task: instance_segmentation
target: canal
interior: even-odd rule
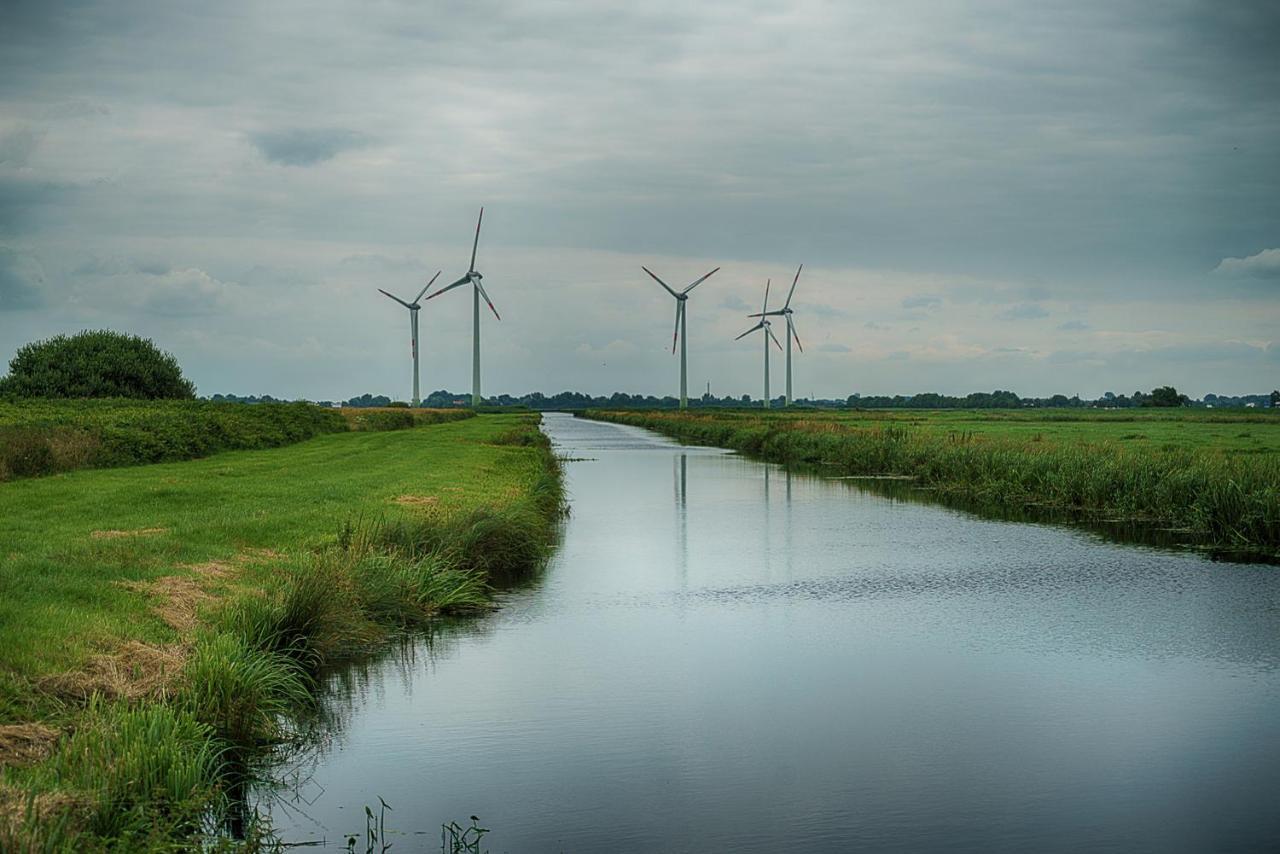
[[[1280,572],[1275,567],[1212,562],[1193,553],[1119,544],[1080,529],[989,520],[929,503],[898,500],[844,480],[797,474],[716,449],[681,446],[638,429],[549,414],[543,425],[564,457],[571,512],[558,551],[541,579],[502,595],[500,612],[451,626],[330,677],[327,699],[335,725],[330,735],[278,771],[285,784],[262,799],[283,839],[343,850],[351,833],[364,851],[365,807],[385,798],[393,851],[439,851],[441,823],[479,815],[492,852],[1280,851]]]

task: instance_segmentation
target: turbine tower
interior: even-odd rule
[[[803,264],[801,264],[797,271],[786,301],[782,309],[766,312],[768,316],[783,316],[786,322],[788,343],[786,349],[786,388],[785,405],[790,406],[793,400],[792,389],[792,340],[802,353],[803,348],[795,328],[793,317],[793,310],[789,307]],[[767,315],[763,313],[748,315],[752,317],[763,317]]]
[[[763,407],[767,409],[771,407],[770,392],[770,355],[769,348],[770,338],[781,350],[782,346],[772,331],[770,322],[766,317],[773,313],[768,312],[767,304],[771,281],[767,280],[764,302],[761,313],[750,315],[761,318],[757,324],[735,338],[736,341],[758,330],[763,330],[764,346],[764,392]]]
[[[421,307],[419,301],[440,274],[439,270],[427,283],[412,302],[406,302],[379,287],[379,292],[399,303],[409,310],[410,316],[411,346],[413,366],[413,376],[412,407],[417,408],[420,402],[419,389],[419,332],[418,313]]]
[[[481,402],[480,357],[480,300],[482,296],[497,320],[502,319],[485,291],[481,282],[483,275],[476,270],[476,255],[484,210],[482,206],[478,219],[469,270],[462,278],[427,296],[428,300],[448,291],[469,283],[473,285],[473,372],[472,405],[477,408]]]
[[[687,340],[685,318],[685,305],[689,294],[693,289],[720,269],[716,268],[696,280],[679,292],[673,289],[646,267],[642,265],[642,269],[668,292],[676,301],[675,327],[673,337],[673,355],[678,341],[680,346],[680,409],[687,409]]]

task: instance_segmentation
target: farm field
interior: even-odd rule
[[[1280,415],[1264,410],[1224,410],[1136,408],[1120,410],[1060,409],[920,410],[763,410],[693,411],[688,416],[714,415],[718,420],[809,422],[833,423],[847,428],[872,429],[886,425],[905,426],[922,431],[1062,442],[1117,442],[1133,448],[1180,449],[1200,449],[1233,453],[1280,454]]]
[[[491,573],[535,567],[548,549],[560,498],[554,460],[538,432],[536,415],[474,417],[406,430],[334,433],[278,449],[226,452],[195,461],[78,472],[0,483],[0,755],[0,844],[30,839],[3,834],[31,786],[45,803],[79,803],[70,826],[118,841],[136,830],[111,824],[119,807],[110,785],[67,766],[65,729],[123,731],[120,715],[167,714],[192,703],[183,686],[224,682],[236,667],[217,657],[249,656],[284,685],[306,684],[308,671],[374,644],[391,629],[419,623],[440,611],[485,607]],[[277,727],[282,708],[260,715],[259,725],[242,732],[246,711],[227,712],[211,702],[195,704],[189,715],[198,748],[212,731],[233,747],[248,748]],[[30,767],[3,767],[17,754],[48,755],[53,757]],[[152,818],[144,792],[131,802],[143,825]],[[20,737],[31,725],[46,736],[29,745]],[[194,681],[188,668],[200,666],[218,671]],[[290,623],[307,606],[314,611],[300,626]],[[281,698],[267,689],[264,709]],[[56,825],[40,816],[38,833]]]
[[[645,427],[685,441],[728,447],[780,462],[822,464],[849,475],[911,477],[919,486],[998,507],[1072,511],[1111,521],[1135,521],[1175,529],[1206,546],[1276,555],[1280,549],[1280,419],[1268,412],[1161,410],[1111,411],[1052,410],[814,411],[633,412],[596,410],[585,413],[587,417]]]

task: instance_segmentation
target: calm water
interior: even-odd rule
[[[544,427],[571,462],[566,466],[572,511],[558,555],[536,585],[504,596],[503,610],[340,675],[331,688],[340,729],[292,769],[298,783],[271,802],[275,820],[290,841],[326,839],[333,850],[364,829],[364,805],[387,799],[395,851],[438,850],[440,823],[477,814],[494,830],[485,840],[493,852],[808,851],[1280,851],[1280,571],[1104,542],[1088,532],[994,521],[863,492],[853,482],[802,476],[712,449],[679,447],[643,431],[552,415]]]

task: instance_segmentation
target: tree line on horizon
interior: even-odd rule
[[[1207,394],[1201,400],[1193,400],[1169,385],[1148,392],[1136,391],[1129,395],[1108,392],[1095,400],[1058,394],[1042,398],[1022,397],[1010,391],[977,392],[962,396],[927,393],[912,395],[850,395],[846,398],[822,399],[797,398],[794,406],[807,407],[861,409],[1004,409],[1027,408],[1095,408],[1114,409],[1160,407],[1280,407],[1280,390],[1267,394],[1235,396]],[[678,408],[678,399],[673,396],[640,395],[621,392],[594,396],[572,390],[551,395],[535,392],[517,396],[506,394],[485,398],[486,405],[498,407],[519,407],[538,410],[605,408],[656,409]],[[740,408],[761,403],[749,395],[719,397],[706,394],[689,400],[690,408]],[[387,396],[366,393],[341,401],[312,401],[320,405],[352,407],[391,407],[408,405]],[[466,407],[470,405],[470,395],[437,389],[422,400],[423,407],[436,408]],[[245,403],[283,402],[271,396],[245,396],[214,394],[210,400]],[[780,395],[772,402],[780,408],[782,400]]]

